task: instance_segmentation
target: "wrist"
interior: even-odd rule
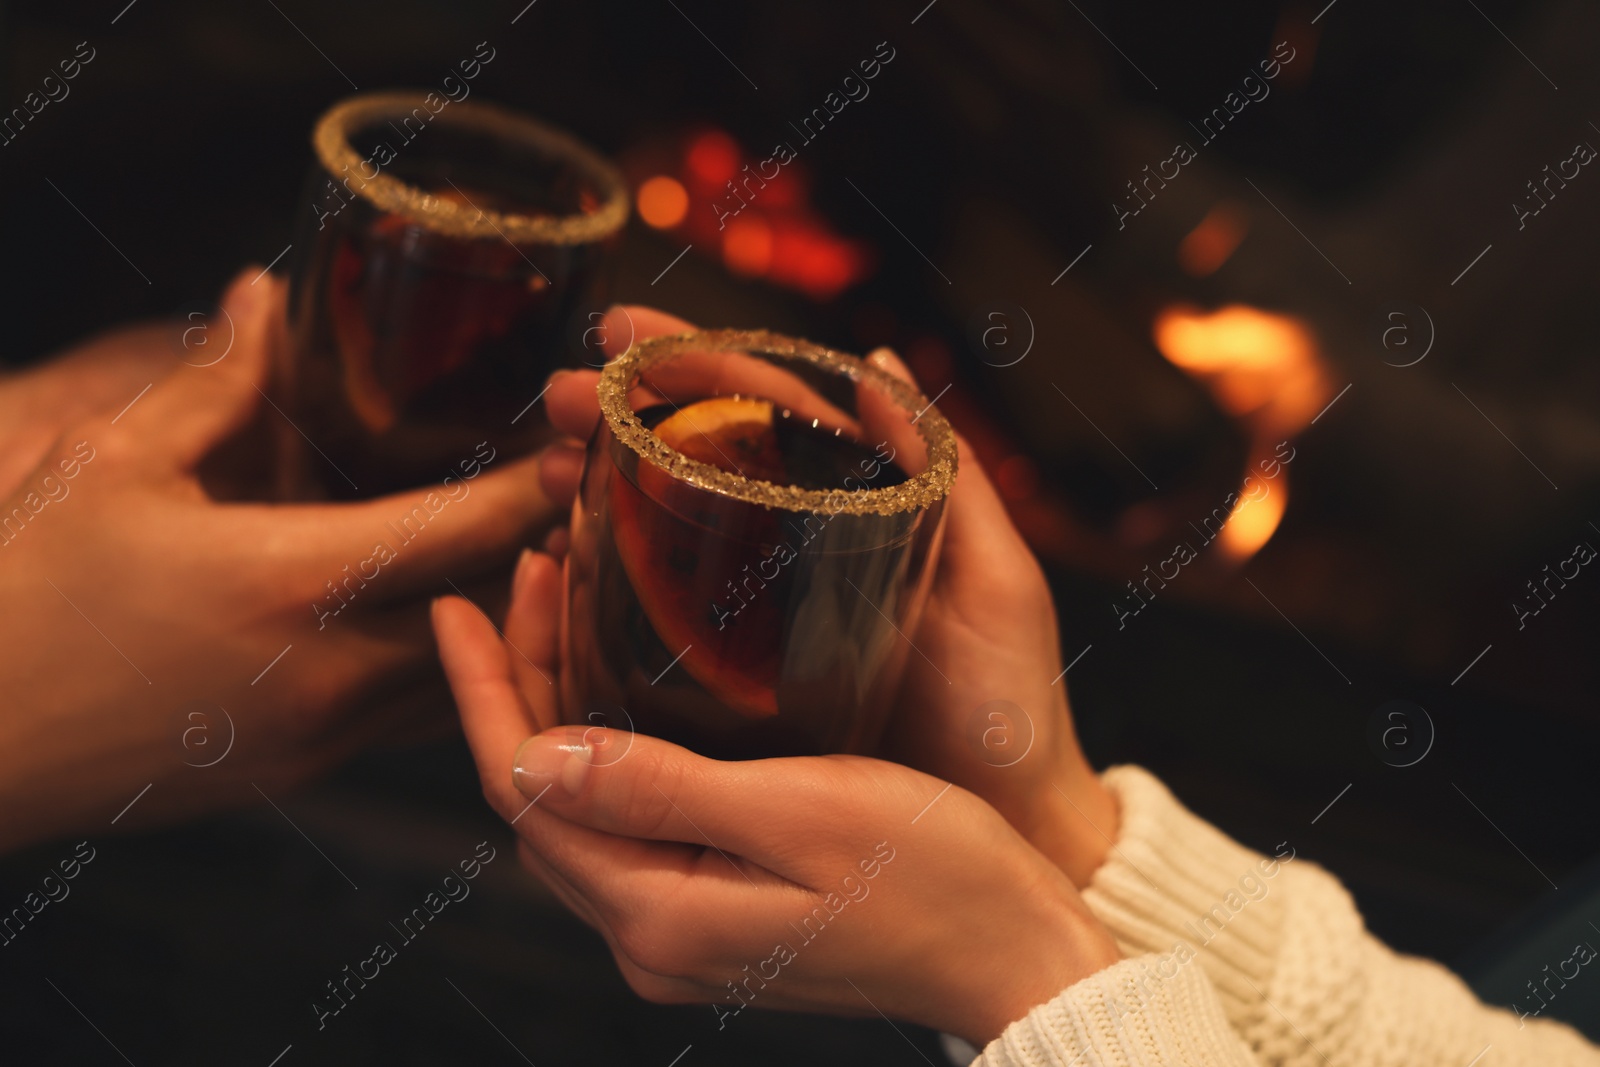
[[[1012,951],[992,953],[993,965],[981,969],[987,980],[967,997],[966,1010],[949,1016],[944,1025],[977,1048],[983,1048],[1013,1024],[1079,982],[1118,963],[1123,958],[1112,936],[1082,905],[1081,901],[1063,884],[1043,904]]]
[[[1085,764],[1079,772],[1055,777],[1031,808],[1026,825],[1017,827],[1032,845],[1055,865],[1080,890],[1086,887],[1103,864],[1120,832],[1120,813],[1116,797]]]

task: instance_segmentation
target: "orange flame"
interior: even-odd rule
[[[1243,489],[1217,539],[1219,550],[1236,563],[1248,560],[1268,542],[1280,524],[1288,503],[1289,471],[1280,465],[1275,479],[1268,481],[1262,479],[1253,459],[1249,474],[1266,488],[1263,494],[1252,496],[1254,490]]]
[[[1153,328],[1155,342],[1166,359],[1202,383],[1223,410],[1240,421],[1251,438],[1250,465],[1236,504],[1218,542],[1229,558],[1243,562],[1268,542],[1282,520],[1288,501],[1288,471],[1272,460],[1274,445],[1302,430],[1326,402],[1331,391],[1311,329],[1300,319],[1243,305],[1231,305],[1209,312],[1182,306],[1165,307],[1157,316]],[[1252,481],[1267,485],[1265,494],[1250,489]],[[1274,477],[1262,478],[1265,470],[1277,471]]]
[[[1202,381],[1222,408],[1265,434],[1291,434],[1303,428],[1327,399],[1328,387],[1311,330],[1299,319],[1242,305],[1230,305],[1209,313],[1176,305],[1159,312],[1154,325],[1155,344],[1169,361]]]

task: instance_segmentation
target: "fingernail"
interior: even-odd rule
[[[556,527],[549,532],[542,547],[544,552],[558,562],[564,559],[570,545],[570,530],[566,527]]]
[[[572,373],[571,369],[562,368],[555,371],[547,378],[544,387],[547,390],[562,377]]]
[[[531,566],[534,555],[531,549],[525,547],[519,556],[513,577],[512,590],[513,602],[519,602],[524,598],[528,581],[531,575]]]
[[[867,362],[875,367],[903,380],[911,377],[909,369],[893,350],[887,347],[881,347],[876,349],[867,356]]]
[[[575,797],[581,789],[591,766],[593,750],[581,741],[570,741],[557,734],[529,737],[519,748],[514,759],[513,776],[515,787],[530,800],[540,799],[551,787],[558,787],[564,800]]]

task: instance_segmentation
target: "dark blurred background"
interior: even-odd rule
[[[86,40],[96,58],[1,150],[4,362],[34,362],[103,328],[208,302],[243,263],[267,264],[292,241],[316,116],[355,88],[433,87],[483,41],[497,50],[472,91],[568,127],[618,161],[636,187],[664,178],[688,193],[687,213],[642,200],[625,242],[617,294],[708,325],[765,326],[857,351],[892,343],[978,449],[1052,576],[1075,713],[1094,761],[1144,763],[1194,808],[1256,848],[1286,840],[1345,879],[1380,938],[1465,968],[1501,1004],[1591,933],[1581,908],[1600,846],[1595,579],[1583,570],[1519,630],[1516,604],[1581,542],[1600,545],[1600,371],[1594,357],[1600,179],[1581,173],[1520,227],[1515,204],[1581,141],[1600,146],[1600,11],[1579,2],[1242,2],[1223,13],[1195,4],[938,0],[888,4],[344,3],[113,0],[85,5],[0,7],[6,109]],[[371,756],[280,804],[362,889],[353,892],[270,807],[96,843],[104,858],[4,956],[0,1040],[6,1062],[115,1063],[95,1027],[138,1063],[282,1063],[537,1062],[698,1063],[916,1062],[940,1055],[933,1034],[871,1022],[746,1015],[719,1034],[709,1008],[653,1008],[630,997],[598,941],[528,883],[479,791],[463,744]],[[486,837],[501,850],[472,901],[457,908],[321,1034],[305,1005],[455,862]],[[1294,453],[1271,489],[1141,611],[1126,583],[1142,581],[1280,440]],[[719,230],[708,192],[784,140],[800,148],[784,187]],[[883,42],[895,56],[810,144],[791,129]],[[61,847],[43,846],[0,862],[0,892],[19,898]],[[1225,103],[1268,58],[1289,56],[1258,101]],[[1133,189],[1183,142],[1195,152],[1176,177]],[[1585,1010],[1581,990],[1550,1014]]]

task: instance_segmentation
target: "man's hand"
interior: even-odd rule
[[[118,828],[248,799],[324,768],[376,738],[395,736],[420,716],[437,716],[442,702],[425,609],[427,598],[468,584],[505,565],[558,510],[540,490],[535,459],[492,464],[472,478],[356,504],[281,506],[215,502],[202,486],[196,470],[208,455],[256,414],[283,312],[283,285],[247,270],[233,283],[223,303],[237,333],[228,356],[206,367],[177,362],[162,342],[170,371],[123,411],[159,366],[146,348],[121,363],[112,354],[86,361],[73,375],[104,359],[119,369],[94,389],[116,402],[58,431],[0,501],[0,674],[0,849],[68,832],[103,829],[149,784]],[[105,346],[145,335],[108,336]]]

